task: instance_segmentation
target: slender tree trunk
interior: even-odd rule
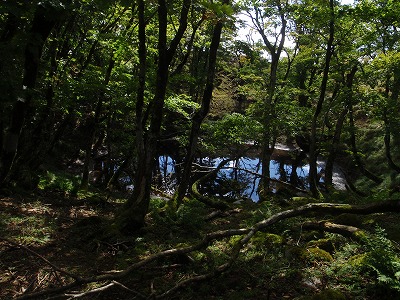
[[[348,110],[347,108],[344,108],[340,114],[338,119],[336,123],[334,135],[329,148],[329,153],[326,161],[325,170],[324,175],[325,173],[325,185],[328,190],[332,188],[333,184],[333,168],[337,153],[337,148],[340,142],[340,138],[343,126],[344,121],[345,121]]]
[[[118,226],[121,231],[128,232],[133,231],[143,226],[145,217],[148,211],[151,187],[152,173],[156,159],[158,139],[159,139],[165,98],[169,74],[169,66],[175,54],[180,41],[185,33],[187,26],[187,18],[191,2],[190,0],[185,0],[182,7],[180,19],[180,25],[175,36],[167,49],[167,12],[168,10],[166,0],[158,0],[158,21],[159,25],[158,40],[158,60],[156,80],[157,84],[154,97],[149,111],[150,119],[149,131],[145,133],[142,124],[146,117],[142,111],[142,107],[136,106],[136,112],[139,113],[139,120],[137,116],[137,134],[140,134],[135,138],[143,140],[138,142],[139,147],[138,152],[139,163],[135,177],[134,192],[125,205],[125,209],[117,219]],[[139,34],[140,44],[145,43],[144,26],[144,2],[139,0]],[[141,68],[143,62],[144,56],[141,59]]]
[[[135,178],[134,192],[127,202],[126,208],[119,220],[123,222],[119,228],[123,231],[130,231],[141,227],[144,223],[144,218],[147,213],[150,199],[152,172],[154,168],[155,158],[157,152],[156,149],[161,125],[162,113],[168,79],[167,44],[166,36],[167,24],[167,8],[165,0],[158,0],[158,7],[159,29],[158,45],[159,57],[158,55],[157,84],[152,106],[150,125],[150,129],[147,134],[147,138],[142,144],[144,148],[139,150],[139,163]],[[144,132],[137,138],[144,138]],[[140,12],[144,13],[139,7]]]
[[[57,54],[57,49],[59,45],[57,41],[57,36],[59,33],[61,28],[61,24],[57,24],[54,29],[55,29],[52,35],[56,38],[50,42],[48,48],[48,54],[50,62],[50,67],[48,77],[50,80],[46,89],[45,94],[46,105],[39,115],[35,128],[29,133],[29,137],[24,138],[25,147],[21,147],[23,151],[19,156],[17,170],[20,164],[24,164],[30,171],[35,171],[43,162],[46,159],[51,140],[49,137],[52,130],[51,126],[55,120],[52,114],[54,103],[54,78],[57,72],[58,67]],[[35,148],[31,146],[35,144]]]
[[[95,112],[93,119],[88,120],[89,123],[88,128],[89,132],[85,152],[85,156],[84,167],[81,181],[80,185],[80,189],[86,190],[88,188],[89,180],[89,174],[90,164],[92,153],[92,147],[100,122],[100,118],[105,98],[105,91],[100,91],[98,95],[98,100],[96,105]],[[106,71],[104,79],[103,86],[108,86],[111,76],[112,69],[114,68],[115,63],[114,56],[113,52],[109,61],[108,67]]]
[[[205,88],[200,108],[193,117],[191,130],[187,152],[185,159],[185,163],[183,172],[176,196],[176,203],[178,207],[180,205],[185,195],[190,184],[192,166],[197,148],[199,133],[200,135],[200,127],[203,121],[208,114],[212,97],[212,93],[214,85],[215,73],[217,57],[217,51],[219,47],[220,40],[223,24],[221,20],[215,25],[210,47],[208,65],[208,74]],[[228,4],[228,0],[223,3]]]
[[[277,79],[277,72],[279,60],[279,55],[271,53],[272,59],[271,63],[270,76],[268,91],[268,95],[264,103],[263,135],[262,140],[261,162],[262,170],[262,176],[260,180],[260,186],[262,192],[263,190],[264,195],[268,192],[270,185],[270,168],[271,156],[274,149],[272,124],[272,120],[274,117],[274,108],[273,103]]]
[[[25,49],[24,75],[22,85],[22,95],[18,98],[13,107],[11,124],[5,135],[1,160],[0,164],[0,186],[5,182],[14,161],[18,146],[19,139],[24,122],[26,110],[32,98],[32,91],[35,87],[41,55],[44,44],[56,22],[54,16],[51,16],[53,12],[46,10],[43,6],[39,5],[37,8],[33,19],[28,42]]]
[[[309,176],[310,189],[314,197],[319,198],[319,193],[317,184],[318,180],[317,163],[317,126],[318,118],[321,113],[327,87],[328,78],[331,59],[333,54],[333,46],[335,27],[334,28],[335,23],[334,6],[334,0],[330,0],[330,11],[331,11],[329,27],[329,35],[326,52],[325,61],[325,65],[320,90],[320,94],[316,109],[312,118],[311,133],[310,141],[309,162],[310,167]]]
[[[262,176],[259,187],[261,192],[268,192],[270,184],[270,163],[273,150],[275,137],[273,127],[273,118],[275,118],[275,105],[274,101],[277,82],[277,74],[280,56],[284,46],[286,34],[286,28],[287,22],[280,2],[277,2],[277,6],[281,20],[280,39],[278,46],[276,41],[272,43],[264,30],[264,25],[262,15],[258,8],[254,8],[256,12],[256,16],[252,17],[252,21],[260,35],[271,56],[271,60],[270,75],[267,88],[268,94],[264,100],[263,111],[263,134],[261,143],[262,149],[261,154]]]
[[[9,12],[6,17],[6,20],[4,26],[1,31],[0,40],[1,47],[0,48],[0,57],[2,58],[0,61],[0,78],[7,78],[7,74],[4,71],[6,63],[14,60],[12,59],[8,59],[9,51],[10,50],[8,46],[11,41],[18,31],[18,27],[20,23],[20,17],[17,17],[14,13]],[[7,89],[3,83],[0,86],[0,160],[3,154],[4,136],[5,125],[6,121],[5,117],[6,115],[6,108],[8,100],[8,93]]]
[[[351,99],[349,99],[349,112],[350,134],[350,142],[354,159],[358,168],[359,168],[362,174],[373,181],[379,184],[383,182],[381,178],[377,176],[367,169],[366,170],[365,164],[361,158],[356,145],[356,138],[355,134],[356,128],[354,123],[353,110],[353,105]]]
[[[333,183],[333,172],[334,162],[336,158],[337,152],[337,148],[339,144],[344,121],[348,112],[347,104],[346,107],[342,110],[336,123],[334,135],[330,145],[330,148],[326,163],[325,172],[325,184],[328,190],[332,187]],[[346,82],[345,89],[346,87],[345,93],[345,97],[350,100],[353,96],[353,92],[352,89],[354,78],[358,68],[357,66],[354,66],[349,74],[347,74]]]

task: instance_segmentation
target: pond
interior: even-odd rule
[[[203,193],[236,200],[239,199],[250,199],[255,202],[259,201],[258,188],[260,180],[261,168],[260,158],[247,156],[229,162],[218,173],[214,181],[209,182],[201,187]],[[309,187],[308,179],[309,171],[309,165],[307,162],[307,156],[303,151],[295,150],[285,147],[281,147],[276,149],[272,156],[270,164],[270,172],[271,178],[276,180],[271,182],[271,188],[273,193],[279,193],[285,185],[277,181],[289,183],[300,189],[307,190]],[[173,193],[177,184],[176,177],[176,168],[174,160],[167,156],[159,156],[159,173],[158,184],[162,190],[168,193]],[[206,169],[215,167],[226,158],[222,157],[211,158],[212,157],[208,157],[196,160],[196,164]],[[334,188],[339,189],[345,189],[345,184],[344,177],[338,166],[335,166],[333,177]],[[317,169],[319,176],[319,181],[323,183],[323,173],[325,165],[325,161],[319,160]]]

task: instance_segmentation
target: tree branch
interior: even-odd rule
[[[169,249],[152,255],[147,258],[133,264],[124,270],[109,274],[86,278],[80,278],[75,275],[76,280],[72,283],[58,288],[45,290],[20,296],[16,299],[28,299],[51,294],[63,292],[77,286],[95,282],[114,281],[126,277],[134,271],[152,262],[162,258],[185,254],[205,248],[213,241],[236,235],[243,235],[242,239],[237,242],[232,248],[229,261],[214,268],[214,270],[208,273],[195,276],[179,282],[174,286],[168,290],[157,295],[152,295],[153,298],[158,299],[168,297],[179,289],[183,288],[192,283],[210,279],[226,271],[234,264],[238,257],[241,249],[245,246],[258,231],[265,230],[272,225],[280,221],[290,218],[307,215],[311,213],[317,213],[327,215],[336,215],[344,213],[350,213],[364,215],[376,213],[391,212],[400,212],[400,200],[389,200],[365,205],[336,204],[330,203],[312,203],[296,208],[283,211],[276,214],[255,224],[252,228],[244,228],[224,230],[213,232],[205,235],[202,241],[194,245],[180,248]],[[358,232],[357,228],[347,226],[348,232]],[[338,226],[324,224],[325,227],[346,229]],[[104,288],[109,286],[107,284]]]

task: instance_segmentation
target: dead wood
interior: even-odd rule
[[[321,221],[317,222],[305,222],[302,227],[303,230],[315,230],[322,231],[339,234],[343,236],[358,240],[363,236],[363,231],[360,229],[356,227],[347,225],[338,224],[326,221]]]
[[[270,226],[280,221],[290,218],[307,215],[311,213],[316,213],[323,218],[326,215],[336,215],[344,213],[349,213],[365,215],[368,214],[388,212],[400,212],[400,200],[388,200],[385,201],[363,205],[335,204],[329,203],[312,203],[296,208],[283,211],[276,214],[255,224],[252,228],[246,228],[223,230],[210,233],[205,235],[202,241],[194,245],[180,248],[175,248],[159,252],[152,255],[131,265],[124,270],[97,276],[84,278],[64,272],[63,273],[76,279],[72,283],[52,289],[48,289],[23,295],[16,299],[26,299],[37,298],[52,294],[59,294],[76,287],[82,287],[88,283],[99,282],[105,282],[105,286],[126,276],[156,260],[173,256],[186,254],[203,249],[209,245],[213,241],[236,235],[244,236],[231,248],[230,259],[225,263],[218,266],[211,272],[191,277],[176,284],[168,290],[156,295],[151,295],[154,299],[159,299],[168,297],[180,289],[195,282],[207,280],[212,278],[228,270],[234,264],[243,248],[258,231],[266,230]],[[328,226],[325,223],[324,227],[329,227],[333,230],[343,230],[347,229],[346,232],[358,232],[357,229],[347,226],[347,228],[332,225]],[[52,263],[45,259],[43,260],[51,266],[55,267]],[[35,255],[34,250],[29,252]],[[61,268],[55,268],[62,272]]]

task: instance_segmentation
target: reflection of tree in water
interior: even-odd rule
[[[158,160],[158,164],[156,164],[155,174],[154,179],[155,177],[155,183],[158,189],[171,194],[173,193],[175,189],[177,184],[176,167],[176,161],[168,155],[161,155]]]
[[[261,174],[261,166],[259,157],[243,157],[233,160],[223,168],[212,178],[208,182],[204,183],[199,187],[201,192],[206,195],[212,195],[234,200],[246,198],[254,201],[258,201],[258,186]],[[306,154],[300,151],[285,153],[275,156],[270,165],[271,173],[271,177],[282,182],[286,182],[295,187],[303,189],[308,187],[308,164],[306,164]],[[178,177],[176,173],[179,169],[174,160],[166,154],[159,157],[159,162],[155,171],[157,187],[169,193],[173,193],[178,183]],[[214,168],[225,158],[221,157],[213,158],[209,156],[204,158],[197,158],[194,163],[196,171],[193,176],[192,180],[196,180]],[[285,184],[274,181],[271,187],[271,192],[275,193],[288,188]]]

